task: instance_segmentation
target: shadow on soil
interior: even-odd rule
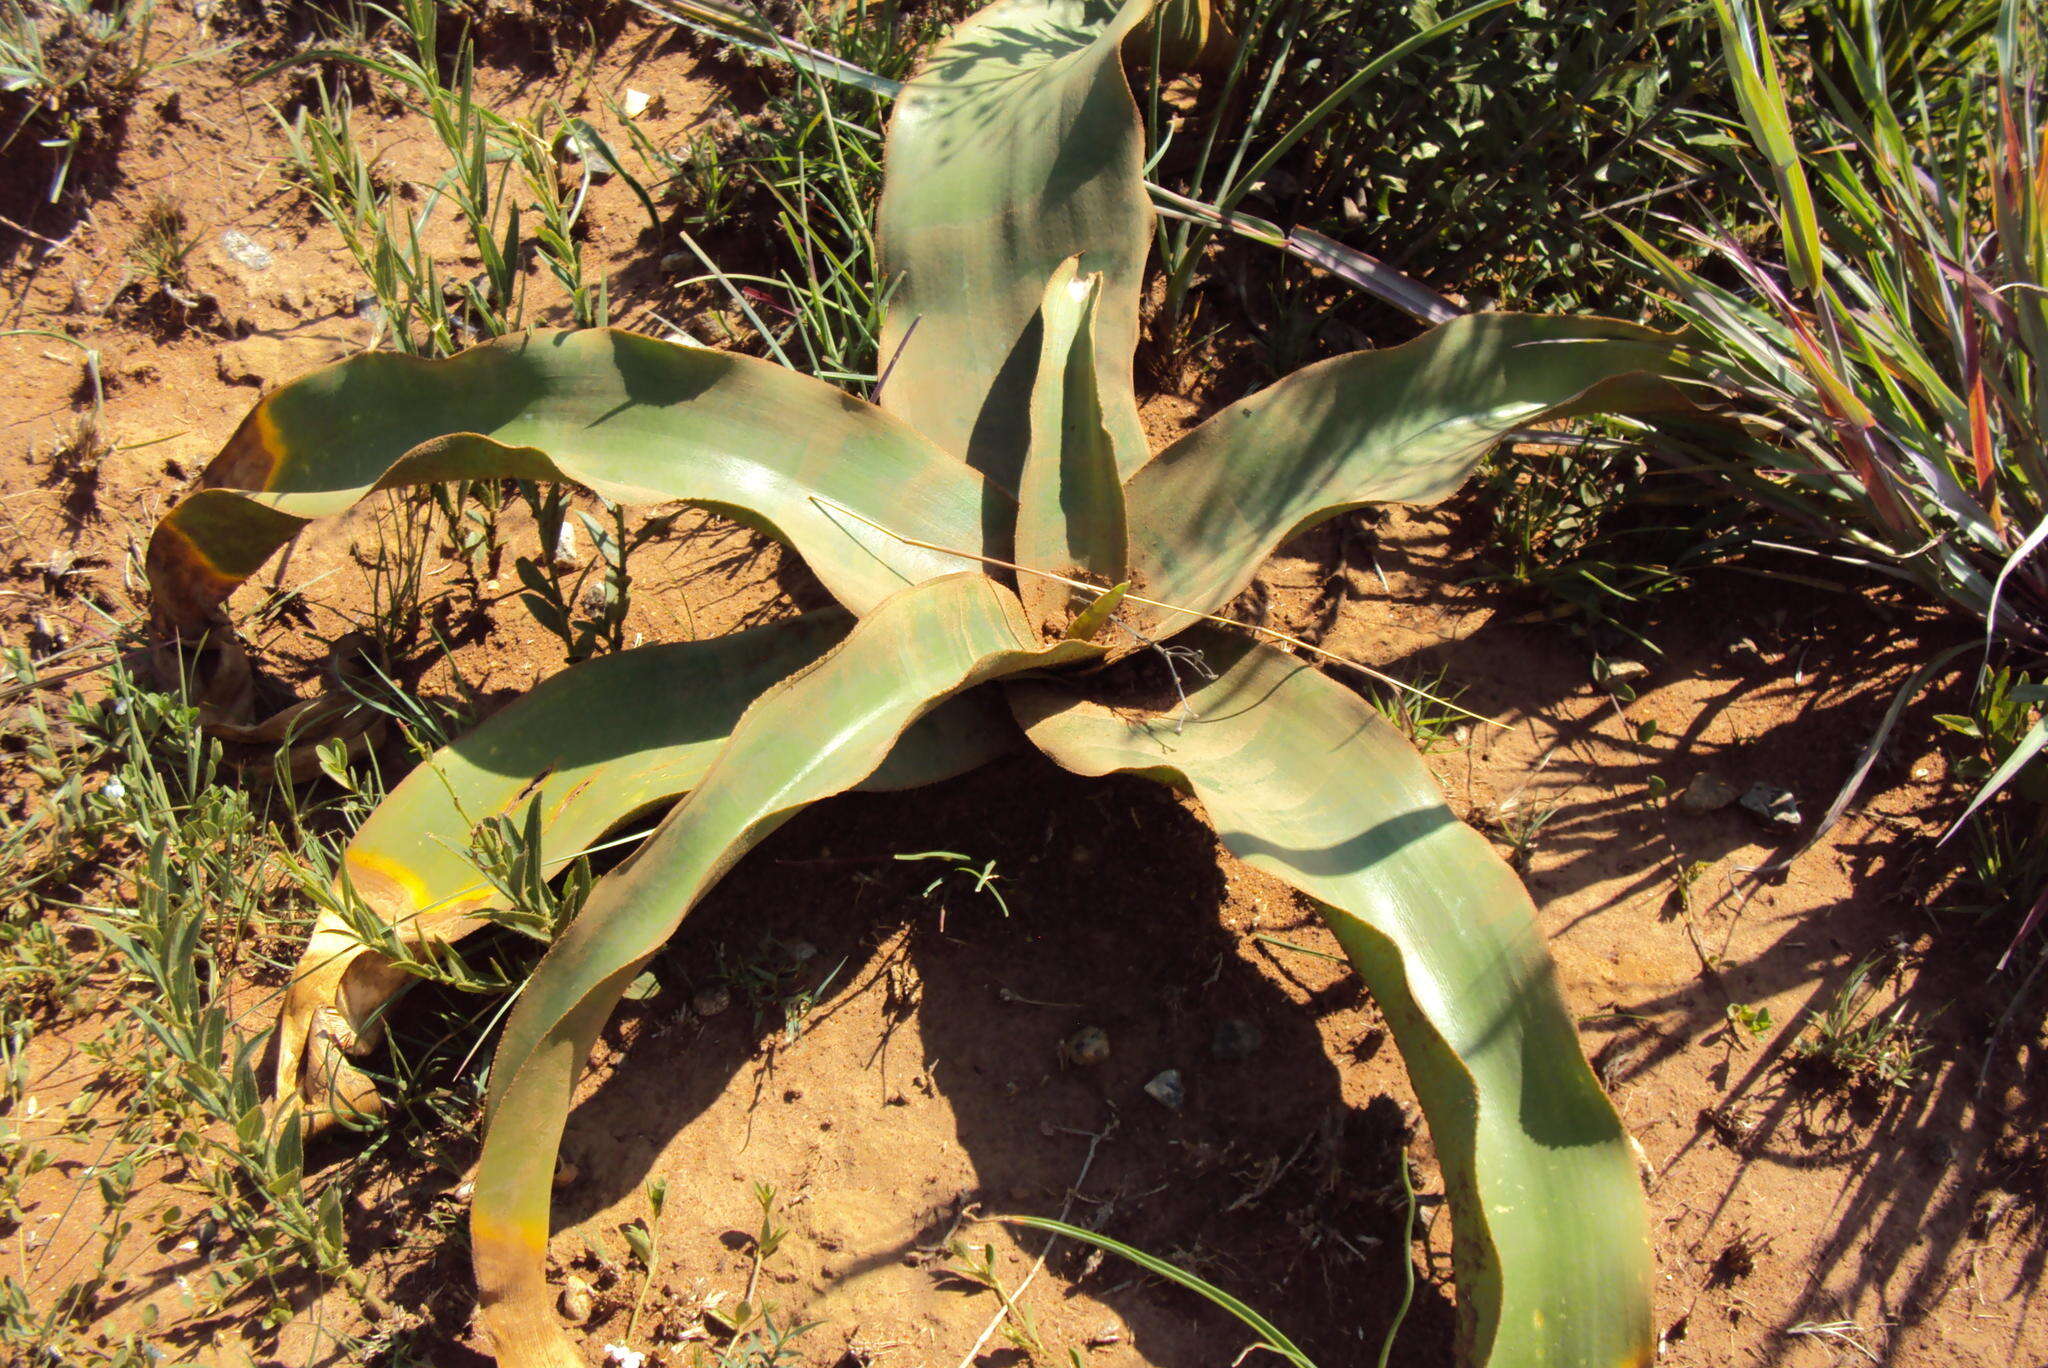
[[[1401,1293],[1404,1207],[1396,1166],[1408,1129],[1402,1106],[1384,1092],[1361,1107],[1348,1103],[1315,1018],[1360,1007],[1362,992],[1347,974],[1303,1011],[1248,961],[1218,917],[1227,900],[1214,836],[1166,790],[1138,780],[1077,780],[1036,757],[1009,759],[958,781],[908,794],[844,797],[799,817],[750,856],[708,897],[656,965],[666,990],[620,1012],[599,1051],[614,1067],[572,1116],[565,1145],[585,1175],[557,1196],[555,1225],[582,1220],[629,1195],[652,1174],[666,1142],[719,1099],[765,1048],[771,1060],[751,1099],[753,1135],[772,1133],[785,1089],[773,1066],[788,1053],[791,1077],[818,1065],[784,1042],[782,998],[767,994],[753,1013],[743,986],[728,1013],[669,1035],[643,1028],[746,959],[803,939],[818,948],[806,983],[839,966],[811,1014],[813,1024],[864,994],[883,994],[885,1026],[864,1061],[878,1112],[944,1096],[955,1132],[905,1143],[958,1142],[972,1165],[976,1185],[916,1215],[918,1238],[833,1271],[842,1282],[879,1263],[922,1262],[945,1289],[945,1235],[961,1207],[1057,1215],[1089,1144],[1113,1118],[1071,1214],[1214,1280],[1261,1311],[1326,1365],[1352,1362],[1384,1336]],[[1127,1322],[1146,1362],[1204,1364],[1250,1336],[1195,1296],[1068,1247],[1047,1270],[1110,1304]],[[1424,1281],[1400,1332],[1403,1359],[1447,1362],[1454,1312],[1446,1294]],[[921,895],[942,866],[888,857],[938,848],[996,861],[1010,915],[956,877],[931,901]],[[1089,1070],[1061,1066],[1060,1043],[1083,1024],[1104,1028],[1113,1044],[1109,1060]],[[1144,1083],[1169,1066],[1182,1070],[1188,1100],[1173,1112],[1144,1095]],[[1249,1025],[1260,1039],[1247,1060],[1218,1058],[1217,1029],[1224,1020]],[[1355,1058],[1399,1070],[1381,1028],[1367,1024],[1349,1046]],[[998,1338],[983,1362],[1007,1362]]]

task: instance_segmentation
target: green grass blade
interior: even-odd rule
[[[1162,452],[1127,481],[1132,575],[1146,596],[1213,613],[1243,590],[1261,562],[1288,538],[1331,516],[1372,501],[1431,502],[1452,492],[1505,432],[1537,422],[1569,415],[1683,405],[1673,386],[1658,377],[1675,371],[1672,339],[1636,326],[1603,320],[1484,313],[1454,320],[1402,346],[1342,356],[1311,366],[1227,408]],[[1175,631],[1193,618],[1155,609],[1146,634]]]
[[[1005,544],[1011,516],[1008,497],[892,417],[821,382],[752,358],[671,344],[616,330],[516,334],[439,361],[388,354],[366,354],[313,373],[262,399],[200,478],[199,488],[162,520],[151,539],[147,563],[159,620],[188,634],[204,631],[227,596],[308,521],[343,511],[373,489],[468,478],[515,478],[574,482],[624,506],[685,502],[722,511],[793,546],[839,601],[858,614],[906,584],[972,567],[975,563],[914,545],[833,510],[848,510],[907,537],[972,553],[1007,554],[984,543],[984,523]]]
[[[878,211],[884,276],[899,280],[885,319],[880,352],[888,376],[878,402],[1006,489],[1015,490],[1025,453],[1031,386],[1039,349],[1036,322],[1045,284],[1066,259],[1081,256],[1080,271],[1104,276],[1097,312],[1096,363],[1105,422],[1126,473],[1145,458],[1132,381],[1143,267],[1150,244],[1152,211],[1142,177],[1141,129],[1121,63],[1121,42],[1148,10],[1149,0],[999,0],[960,24],[904,89],[887,132],[888,176]]]
[[[621,994],[696,902],[747,850],[808,805],[858,785],[875,773],[908,727],[949,696],[1021,669],[1099,658],[1099,649],[1073,642],[1042,643],[1013,596],[984,576],[959,574],[916,585],[881,603],[818,663],[770,689],[750,708],[702,780],[631,859],[597,884],[583,910],[540,964],[510,1017],[491,1074],[485,1138],[471,1223],[481,1323],[504,1368],[571,1368],[583,1362],[560,1328],[544,1279],[552,1174],[576,1074]]]
[[[1647,1212],[1628,1138],[1585,1061],[1526,891],[1484,838],[1455,819],[1414,749],[1359,696],[1279,650],[1207,627],[1185,636],[1219,677],[1188,687],[1190,718],[1174,707],[1145,717],[1088,703],[1053,682],[1008,686],[1029,738],[1062,766],[1087,775],[1133,770],[1192,789],[1228,850],[1312,896],[1385,1014],[1427,1115],[1452,1211],[1462,1365],[1648,1365],[1654,1350]]]
[[[1241,1321],[1261,1337],[1264,1347],[1302,1368],[1315,1368],[1311,1360],[1267,1319],[1234,1296],[1190,1272],[1135,1247],[1083,1227],[1048,1218],[1025,1216],[999,1217],[1003,1222],[1043,1230],[1115,1253],[1148,1272],[1193,1291]]]
[[[1485,14],[1509,4],[1513,0],[1482,0],[1412,35],[1372,59],[1336,87],[1330,94],[1298,119],[1284,134],[1274,140],[1248,170],[1233,178],[1218,198],[1218,208],[1227,213],[1253,186],[1259,184],[1285,154],[1337,110],[1371,79],[1416,51]]]
[[[1806,176],[1789,106],[1769,39],[1750,0],[1713,0],[1723,36],[1723,51],[1744,118],[1770,166],[1780,194],[1779,217],[1795,288],[1816,289],[1824,285],[1825,273],[1815,203]]]

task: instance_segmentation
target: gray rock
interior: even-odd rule
[[[712,984],[698,990],[691,998],[691,1009],[696,1015],[707,1018],[718,1015],[728,1010],[731,1004],[731,993],[724,984]]]
[[[1802,824],[1802,818],[1798,808],[1795,795],[1789,790],[1762,780],[1752,784],[1739,800],[1742,808],[1770,828],[1781,831],[1796,831]]]
[[[272,256],[268,250],[248,235],[237,229],[228,229],[222,233],[220,241],[223,249],[232,259],[249,270],[260,272],[268,269],[272,264]]]
[[[1263,1043],[1263,1033],[1257,1025],[1244,1019],[1226,1018],[1218,1022],[1212,1035],[1211,1052],[1217,1059],[1228,1062],[1238,1062],[1249,1058],[1259,1050]]]
[[[1145,1093],[1159,1103],[1171,1110],[1178,1110],[1185,1103],[1185,1091],[1179,1070],[1169,1069],[1160,1073],[1144,1086]]]
[[[1694,777],[1677,799],[1677,804],[1682,811],[1696,815],[1718,811],[1737,801],[1740,795],[1734,786],[1712,773],[1702,772]]]

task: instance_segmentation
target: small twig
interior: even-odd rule
[[[0,216],[0,225],[55,250],[67,247],[71,234],[67,234],[63,240],[53,239],[28,228],[4,216]]]
[[[1214,681],[1217,677],[1216,671],[1209,667],[1200,651],[1186,646],[1164,644],[1112,617],[1110,623],[1160,656],[1165,665],[1179,701],[1179,714],[1175,728],[1176,735],[1182,734],[1187,721],[1200,719],[1193,708],[1180,676],[1179,665],[1183,662],[1207,681]]]
[[[998,996],[1003,1002],[1046,1008],[1078,1010],[1083,1004],[1039,1001],[1025,997],[1006,987],[999,987]]]
[[[1049,1238],[1026,1276],[1006,1298],[999,1297],[1004,1303],[960,1361],[957,1368],[971,1368],[976,1358],[1010,1313],[1010,1309],[1025,1293],[1043,1267],[1050,1253],[1060,1240],[1055,1234]],[[1077,1191],[1085,1182],[1100,1143],[1114,1131],[1118,1120],[1113,1116],[1100,1132],[1089,1133],[1089,1145],[1078,1175],[1067,1191],[1058,1219],[1065,1223]]]

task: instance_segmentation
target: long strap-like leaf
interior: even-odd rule
[[[510,477],[572,481],[624,505],[684,501],[720,510],[792,545],[840,602],[858,614],[907,584],[972,567],[972,563],[908,544],[838,510],[848,510],[930,545],[1002,556],[984,537],[1005,545],[1014,514],[1008,498],[900,421],[823,383],[762,361],[609,330],[515,334],[438,361],[384,353],[363,355],[305,376],[261,400],[199,480],[202,487],[165,516],[152,537],[147,561],[156,610],[164,625],[193,634],[205,628],[225,598],[308,520],[342,511],[375,488],[467,478]]]
[[[352,838],[343,855],[341,905],[322,911],[291,980],[280,1017],[276,1079],[280,1098],[303,1092],[317,1127],[339,1100],[325,1095],[333,1082],[318,1070],[300,1073],[315,1014],[326,1008],[340,1015],[327,1029],[347,1032],[340,1044],[351,1051],[374,1040],[379,1012],[407,979],[357,920],[365,915],[408,947],[420,949],[467,935],[505,896],[480,873],[469,850],[478,823],[537,806],[543,866],[550,874],[632,814],[685,792],[695,784],[746,708],[761,691],[815,659],[844,636],[852,619],[831,610],[708,641],[655,645],[592,659],[553,677],[441,750],[394,787]]]
[[[851,616],[834,608],[713,640],[648,646],[591,660],[558,674],[443,749],[406,777],[365,821],[345,850],[334,904],[322,910],[287,990],[278,1028],[277,1094],[304,1100],[309,1127],[316,1130],[374,1102],[342,1055],[360,1053],[376,1042],[385,1006],[410,980],[406,959],[433,961],[439,949],[483,925],[485,912],[508,906],[508,892],[479,871],[472,848],[478,823],[497,817],[532,823],[536,877],[550,877],[628,819],[678,798],[698,783],[745,710],[765,689],[815,660],[847,634]],[[984,690],[956,697],[918,721],[861,788],[914,788],[971,770],[1022,743],[1006,708]]]
[[[1215,613],[1247,586],[1260,564],[1286,539],[1325,519],[1373,501],[1431,502],[1452,492],[1505,432],[1536,422],[1581,413],[1667,408],[1684,403],[1664,377],[1676,373],[1672,339],[1646,329],[1607,320],[1482,313],[1451,321],[1401,346],[1341,356],[1310,366],[1224,409],[1143,466],[1126,484],[1133,575],[1147,597]],[[1153,609],[1147,635],[1160,636],[1193,622],[1190,616]]]
[[[1054,683],[1009,686],[1031,740],[1063,766],[1088,775],[1135,769],[1192,788],[1229,850],[1314,897],[1386,1016],[1426,1112],[1453,1212],[1463,1364],[1505,1368],[1621,1368],[1651,1361],[1650,1256],[1646,1210],[1626,1136],[1583,1056],[1526,892],[1484,838],[1455,819],[1414,751],[1355,694],[1283,652],[1205,628],[1182,638],[1202,650],[1220,677],[1188,692],[1192,719],[1172,710],[1149,716],[1084,703]]]
[[[1026,669],[1094,658],[1099,650],[1077,642],[1042,643],[1013,595],[982,575],[961,575],[930,581],[885,600],[818,663],[769,690],[750,708],[703,780],[626,864],[605,878],[531,979],[510,1019],[492,1069],[486,1134],[471,1225],[482,1323],[504,1368],[582,1368],[553,1313],[544,1277],[551,1179],[575,1076],[621,993],[700,897],[751,847],[810,803],[854,787],[873,774],[909,726],[943,700],[981,682]]]
[[[1152,0],[1000,0],[960,24],[905,87],[895,107],[886,142],[887,180],[878,212],[884,275],[897,281],[880,342],[887,376],[878,402],[1006,488],[1016,490],[1028,432],[1029,395],[1040,351],[1035,322],[1045,284],[1066,259],[1080,255],[1082,272],[1104,275],[1097,315],[1096,363],[1106,425],[1126,474],[1146,458],[1132,381],[1143,267],[1150,244],[1152,212],[1142,176],[1141,129],[1119,56],[1122,40],[1147,13]]]

